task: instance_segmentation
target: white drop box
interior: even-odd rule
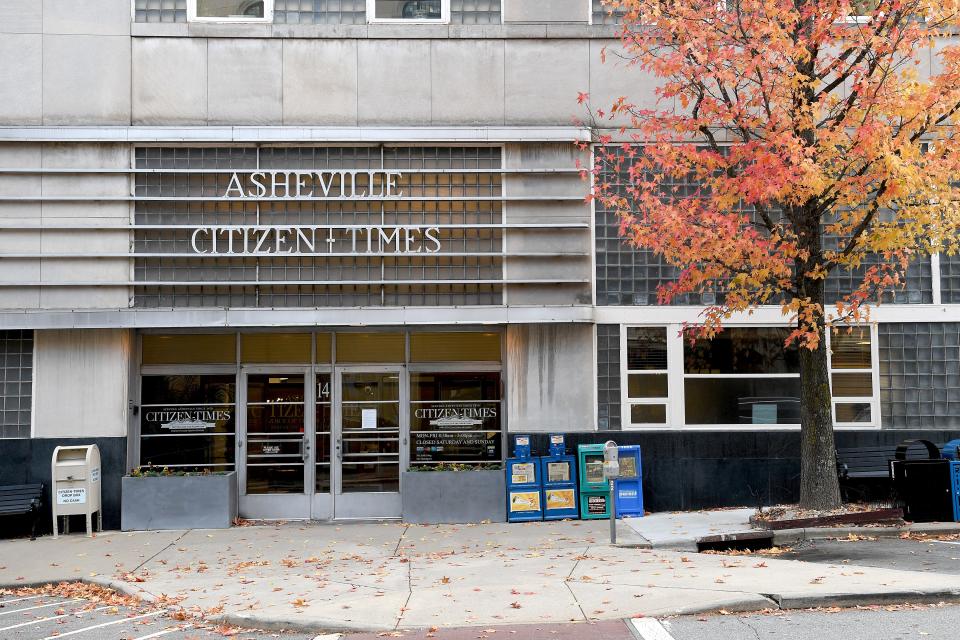
[[[59,516],[86,515],[87,534],[91,535],[93,531],[93,514],[97,513],[99,529],[102,530],[101,481],[101,461],[99,449],[96,445],[83,445],[79,446],[60,446],[55,448],[51,462],[53,533],[55,539],[59,534],[58,520]]]

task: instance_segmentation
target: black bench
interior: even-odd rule
[[[898,458],[898,447],[905,446],[902,455],[907,459],[927,459],[933,452],[917,445],[924,441],[907,440],[899,445],[883,445],[846,448],[836,448],[837,471],[844,499],[849,500],[848,494],[855,484],[864,488],[858,492],[863,497],[867,493],[865,485],[872,481],[883,481],[883,488],[888,497],[891,488],[889,484],[891,479],[890,462]],[[938,448],[935,455],[939,456]],[[932,443],[929,447],[935,447]]]
[[[0,486],[0,516],[28,515],[32,517],[31,541],[36,539],[37,525],[41,515],[43,483],[19,485]]]

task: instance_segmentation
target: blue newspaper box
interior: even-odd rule
[[[642,517],[644,513],[642,483],[641,452],[639,446],[635,445],[618,446],[619,454],[620,475],[615,482],[615,497],[614,495],[616,517]]]
[[[508,521],[513,522],[538,521],[543,519],[541,466],[539,458],[530,457],[530,437],[526,435],[515,435],[514,440],[514,458],[509,458],[506,462],[506,478],[508,510]]]
[[[566,455],[564,436],[559,434],[552,434],[550,438],[550,456],[540,457],[543,480],[543,509],[545,520],[574,519],[579,518],[579,512],[577,496],[577,461],[575,457]]]

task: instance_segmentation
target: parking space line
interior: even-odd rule
[[[187,625],[182,628],[176,626],[167,628],[155,633],[137,638],[132,640],[148,640],[160,637],[164,635],[178,631],[185,631],[193,627],[191,625]]]
[[[18,602],[28,600],[38,599],[45,596],[41,595],[32,595],[34,596],[29,596],[10,599],[4,600],[0,600],[0,605],[5,605],[9,603]]]
[[[673,636],[669,633],[657,619],[653,618],[633,618],[628,621],[641,640],[674,640]]]
[[[82,599],[76,598],[78,599],[73,599],[28,607],[6,611],[0,611],[0,616],[10,614],[23,612],[56,606],[73,602],[77,602]]]
[[[45,618],[40,618],[26,622],[10,626],[0,628],[0,631],[5,631],[35,624],[40,624],[46,622],[71,616],[81,616],[85,613],[90,613],[111,608],[110,605],[89,610],[72,613],[68,613]]]
[[[148,617],[159,615],[165,612],[160,610],[144,614],[124,618],[103,623],[68,632],[46,637],[44,640],[54,640],[75,635],[89,631],[119,624],[121,624]]]

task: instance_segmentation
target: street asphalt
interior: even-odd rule
[[[899,607],[839,610],[835,611],[798,611],[782,612],[772,615],[689,616],[659,621],[665,634],[640,633],[641,640],[756,640],[770,638],[789,640],[943,640],[956,638],[960,620],[960,606],[924,606],[919,605],[912,607]]]
[[[164,608],[147,606],[141,608],[95,603],[84,599],[39,595],[23,597],[0,595],[0,640],[151,640],[155,638],[166,640],[209,640],[226,636],[246,640],[274,638],[285,640],[311,640],[316,634],[291,634],[276,632],[246,632],[193,621],[180,621],[172,619]]]
[[[821,540],[806,542],[796,546],[794,550],[778,557],[785,559],[792,559],[808,562],[840,566],[848,564],[869,567],[880,567],[930,573],[960,575],[960,540],[924,540],[889,538],[880,538],[873,540]]]

